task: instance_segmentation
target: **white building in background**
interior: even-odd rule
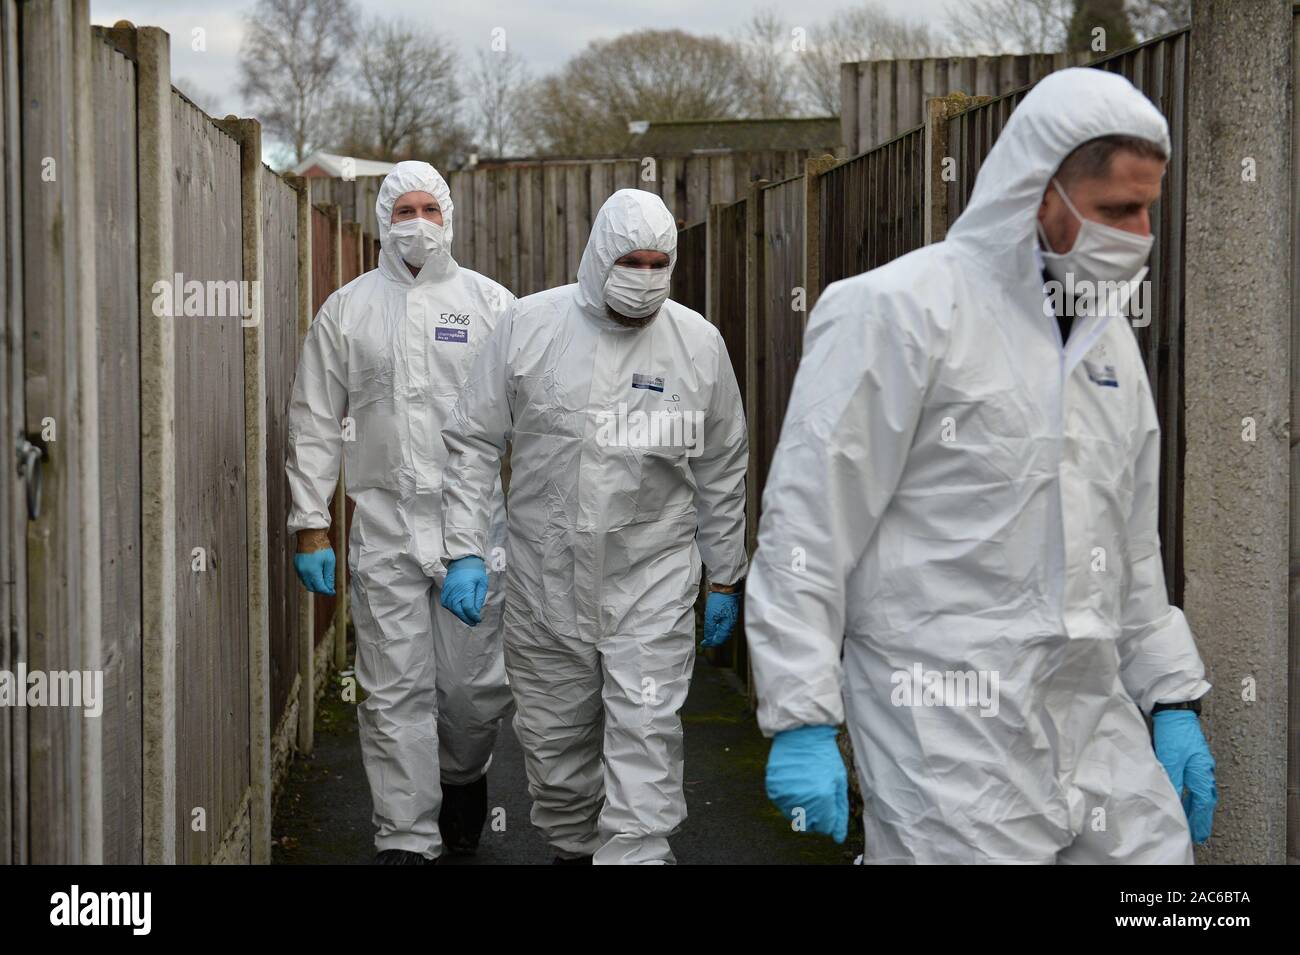
[[[394,163],[350,157],[319,151],[315,151],[289,170],[292,174],[309,178],[333,178],[347,180],[363,177],[386,176],[394,167]]]

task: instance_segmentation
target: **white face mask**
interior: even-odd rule
[[[1154,239],[1152,235],[1142,236],[1093,221],[1081,216],[1057,181],[1053,178],[1052,183],[1070,211],[1081,223],[1072,248],[1063,254],[1053,252],[1040,222],[1038,226],[1045,266],[1049,274],[1058,281],[1065,283],[1067,273],[1072,273],[1076,286],[1081,279],[1093,282],[1124,282],[1134,279],[1143,268],[1148,258]]]
[[[418,217],[393,224],[390,228],[389,234],[395,250],[404,261],[416,268],[421,268],[430,257],[448,255],[446,236],[444,227],[428,219]]]
[[[670,271],[667,267],[648,269],[614,265],[605,284],[604,293],[606,305],[621,315],[636,319],[649,318],[657,312],[668,297],[670,282]]]

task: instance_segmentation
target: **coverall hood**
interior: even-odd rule
[[[1122,76],[1093,68],[1071,68],[1052,73],[1039,82],[1015,109],[981,167],[968,205],[948,232],[947,239],[1006,276],[1038,275],[1033,255],[1038,242],[1036,230],[1037,215],[1046,188],[1062,161],[1077,147],[1090,140],[1107,135],[1124,135],[1148,140],[1171,152],[1167,121],[1151,101]]]
[[[417,191],[428,192],[437,200],[443,217],[443,225],[449,245],[453,235],[453,204],[449,188],[446,182],[433,166],[424,161],[400,161],[385,178],[378,192],[375,209],[381,245],[385,250],[389,249],[389,233],[394,206],[398,198],[408,192]]]
[[[661,251],[669,255],[668,267],[670,274],[676,262],[677,229],[675,220],[660,198],[652,193],[637,189],[623,189],[617,191],[603,204],[593,223],[590,236],[578,269],[577,303],[585,312],[602,318],[605,314],[604,287],[615,262],[621,257],[637,250]]]
[[[448,251],[453,240],[453,220],[454,208],[449,188],[442,176],[428,162],[407,160],[399,162],[383,181],[376,199],[376,216],[381,245],[381,267],[387,262],[386,274],[404,283],[417,283],[422,279],[439,279],[448,277],[456,271],[454,258],[449,251],[445,259],[431,256],[417,277],[412,277],[390,239],[391,218],[396,201],[407,192],[419,191],[431,194],[437,201],[441,210]]]

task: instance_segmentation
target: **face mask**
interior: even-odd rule
[[[1053,252],[1040,222],[1038,226],[1045,266],[1049,274],[1058,281],[1065,283],[1067,274],[1072,272],[1076,286],[1081,279],[1095,283],[1130,281],[1141,271],[1149,255],[1154,239],[1151,235],[1141,236],[1087,219],[1081,216],[1057,181],[1053,178],[1052,183],[1070,211],[1081,222],[1073,247],[1066,253]]]
[[[448,251],[444,226],[427,219],[419,217],[393,224],[390,228],[389,233],[395,250],[404,261],[416,268],[421,268],[430,257],[446,255]]]
[[[656,314],[669,295],[670,271],[667,267],[648,269],[614,265],[606,282],[604,292],[606,305],[620,315],[635,319],[647,319]]]

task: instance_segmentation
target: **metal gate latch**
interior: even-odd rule
[[[29,520],[35,520],[39,517],[41,498],[41,461],[45,455],[43,449],[32,443],[20,433],[17,444],[17,471],[19,479],[25,483],[27,509]]]

